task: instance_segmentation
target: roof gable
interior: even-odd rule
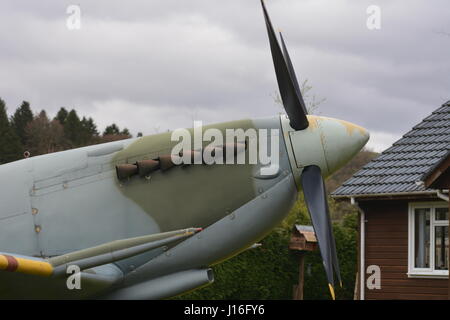
[[[428,190],[422,185],[416,183],[439,162],[446,156],[450,148],[450,101],[448,101],[421,122],[415,126],[400,139],[357,172],[339,188],[332,193],[334,197],[349,196],[379,195],[389,194],[422,192]]]
[[[424,183],[425,187],[431,188],[448,189],[449,185],[450,177],[450,149],[444,157],[434,165],[430,169],[429,171],[422,175],[421,179]]]

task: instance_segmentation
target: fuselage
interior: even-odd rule
[[[115,240],[192,227],[202,227],[203,231],[166,251],[158,249],[116,263],[115,267],[122,276],[121,282],[103,292],[85,290],[81,293],[61,290],[61,285],[46,285],[46,289],[36,292],[25,285],[19,286],[7,276],[1,275],[4,285],[0,292],[0,296],[48,297],[55,298],[96,296],[168,274],[194,268],[206,267],[237,254],[263,237],[285,217],[295,200],[298,192],[298,174],[304,165],[315,164],[322,167],[325,174],[330,174],[354,155],[362,146],[360,142],[348,154],[331,159],[326,151],[340,146],[324,147],[327,120],[337,127],[330,136],[342,131],[349,135],[362,135],[357,139],[367,141],[364,132],[354,132],[346,125],[338,124],[327,118],[311,117],[311,122],[318,121],[300,137],[289,126],[285,116],[264,119],[232,121],[203,127],[219,129],[226,137],[226,129],[266,129],[270,151],[271,136],[276,131],[279,146],[277,167],[269,175],[260,173],[270,165],[257,163],[178,166],[166,171],[157,171],[146,177],[133,177],[124,181],[117,178],[115,166],[169,154],[177,142],[171,140],[171,132],[77,149],[29,158],[0,166],[0,251],[39,257],[52,257]],[[321,150],[314,145],[318,140],[321,144]]]

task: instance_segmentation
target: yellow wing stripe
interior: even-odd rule
[[[40,261],[23,258],[15,257],[8,255],[0,255],[0,270],[11,272],[16,272],[35,275],[44,276],[48,276],[52,275],[53,271],[53,266],[49,263],[44,261]]]
[[[8,260],[4,255],[0,255],[0,270],[4,270],[8,268],[9,262],[8,264]]]

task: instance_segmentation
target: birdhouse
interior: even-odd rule
[[[289,249],[297,251],[314,251],[317,246],[317,241],[314,230],[312,226],[300,225],[295,225],[290,239],[289,245]]]
[[[290,239],[289,245],[289,249],[298,252],[299,264],[299,278],[298,285],[294,285],[293,290],[293,300],[303,300],[304,273],[304,256],[306,252],[310,251],[314,251],[317,247],[317,241],[314,230],[312,226],[299,225],[295,225]]]

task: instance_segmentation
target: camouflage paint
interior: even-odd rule
[[[117,186],[124,196],[130,199],[137,204],[150,216],[155,220],[161,232],[169,231],[189,227],[207,227],[252,199],[256,194],[255,186],[252,182],[252,165],[246,164],[239,165],[201,165],[177,166],[165,171],[158,170],[152,173],[149,179],[136,176],[124,182],[116,180]],[[171,140],[171,132],[144,137],[137,140],[115,155],[113,159],[113,164],[134,163],[139,160],[154,159],[161,155],[170,155],[172,148],[179,142]],[[219,129],[222,133],[225,140],[225,129],[243,129],[256,128],[251,120],[242,120],[206,126],[203,127],[203,133],[206,129],[213,128]],[[193,138],[193,128],[189,130]],[[207,145],[211,142],[204,142],[203,146]],[[239,191],[235,192],[238,185]]]

